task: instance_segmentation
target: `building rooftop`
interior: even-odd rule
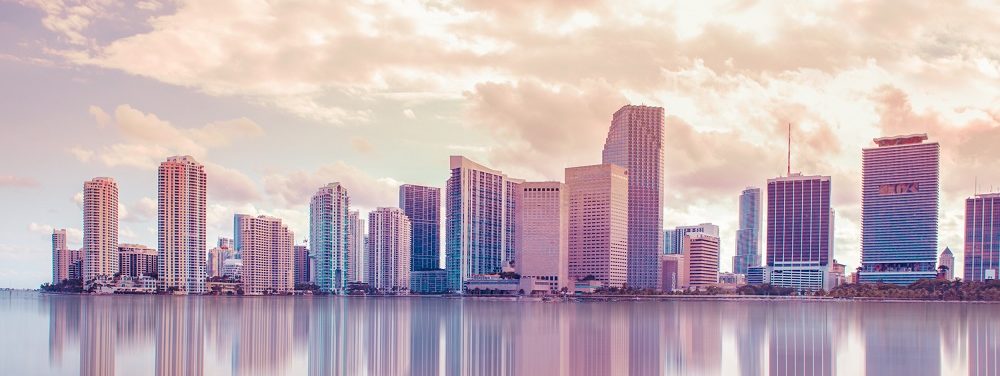
[[[892,136],[872,139],[876,144],[880,147],[895,146],[901,145],[918,144],[929,139],[926,133],[922,134],[916,134]]]

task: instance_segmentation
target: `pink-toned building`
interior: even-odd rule
[[[84,183],[83,202],[83,241],[84,255],[83,270],[84,284],[86,285],[99,276],[112,277],[119,272],[118,261],[118,226],[119,222],[118,211],[118,185],[112,178],[104,177],[97,177]]]
[[[207,179],[203,166],[190,156],[174,156],[161,163],[158,172],[158,265],[160,285],[162,289],[184,294],[200,294],[205,292],[206,268],[206,201]]]
[[[294,289],[293,258],[294,242],[293,232],[277,218],[266,216],[254,216],[243,214],[236,214],[234,218],[234,235],[235,246],[242,259],[241,281],[246,295],[279,294],[290,292]]]
[[[157,251],[144,245],[134,244],[122,244],[118,246],[119,268],[122,276],[135,278],[143,276],[149,276],[156,275],[158,266],[157,257]]]
[[[370,287],[377,289],[382,292],[408,292],[410,285],[412,223],[400,208],[381,207],[369,213],[367,255],[365,262],[367,266],[366,280]]]
[[[347,275],[347,282],[362,282],[366,281],[365,275],[368,267],[365,263],[367,249],[365,245],[365,219],[362,218],[358,210],[348,212],[347,233],[347,264],[349,265]]]
[[[52,284],[57,284],[65,280],[70,279],[78,273],[72,273],[74,266],[78,267],[83,258],[83,254],[82,250],[67,248],[66,229],[55,229],[52,235]]]
[[[310,260],[308,247],[304,245],[295,245],[293,252],[293,268],[294,284],[306,284],[310,282]]]
[[[516,244],[517,253],[515,261],[516,272],[523,278],[532,278],[550,286],[550,290],[557,290],[570,287],[568,275],[569,241],[569,194],[565,184],[558,182],[525,182],[520,184],[517,191],[515,231],[517,235]]]
[[[685,261],[686,259],[684,254],[676,253],[678,254],[667,254],[659,256],[661,267],[661,280],[662,286],[659,288],[663,291],[683,290],[689,285],[688,276],[688,268]]]
[[[719,237],[713,235],[702,233],[690,233],[685,235],[683,252],[686,259],[688,285],[691,287],[703,287],[716,286],[719,281]]]
[[[628,183],[629,177],[625,168],[610,164],[566,168],[565,173],[566,185],[569,191],[569,225],[568,244],[569,260],[568,271],[570,279],[578,280],[591,277],[602,282],[605,286],[620,287],[627,282],[628,249]]]

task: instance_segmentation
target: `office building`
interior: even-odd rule
[[[981,281],[998,279],[998,270],[1000,270],[1000,193],[991,193],[989,194],[979,194],[966,199],[965,206],[964,280],[969,281]]]
[[[628,286],[636,288],[660,288],[658,255],[663,251],[663,200],[664,114],[663,108],[657,107],[626,105],[614,113],[602,154],[602,163],[614,164],[625,168],[628,172],[629,193],[628,236]]]
[[[341,184],[335,182],[321,188],[312,196],[310,206],[310,245],[314,260],[314,281],[321,291],[328,293],[343,293],[347,286],[350,266],[348,261],[350,242],[349,230],[350,224],[349,195],[347,189]]]
[[[293,251],[293,280],[295,285],[306,284],[310,283],[310,260],[308,248],[304,245],[295,245]]]
[[[739,211],[738,228],[736,232],[736,254],[733,258],[733,272],[739,274],[747,274],[747,268],[761,265],[760,248],[761,218],[761,192],[759,188],[750,187],[744,190],[739,197]]]
[[[874,139],[876,147],[863,149],[862,156],[862,261],[860,279],[862,283],[882,282],[907,285],[919,279],[936,277],[938,230],[940,146],[935,142],[927,142],[927,134],[918,134]]]
[[[629,188],[627,171],[622,167],[610,164],[574,167],[565,169],[565,181],[570,194],[569,205],[569,262],[568,271],[570,280],[579,280],[592,277],[607,287],[621,287],[627,283],[628,247]]]
[[[407,184],[402,184],[399,189],[399,206],[410,220],[413,228],[413,233],[411,241],[411,263],[413,270],[431,270],[440,268],[440,207],[441,193],[440,188]]]
[[[689,282],[687,276],[688,268],[685,262],[685,255],[678,253],[660,255],[661,269],[661,281],[663,284],[660,289],[665,292],[687,289]]]
[[[98,277],[112,277],[119,272],[117,251],[118,243],[118,207],[119,201],[117,184],[113,179],[105,177],[98,177],[84,183],[83,202],[83,237],[84,259],[83,263],[84,285],[89,285],[91,281]]]
[[[702,233],[718,237],[720,236],[720,230],[718,226],[711,223],[702,223],[697,225],[683,226],[678,226],[672,231],[671,240],[673,244],[670,248],[676,253],[679,254],[683,253],[684,236],[691,233]]]
[[[674,236],[675,229],[664,229],[664,245],[663,254],[667,255],[672,254],[680,254],[680,250],[676,248],[673,240]]]
[[[385,207],[381,207],[369,213],[368,222],[367,266],[366,281],[370,287],[384,293],[407,293],[410,287],[412,225],[409,219],[401,209]]]
[[[777,286],[793,288],[802,291],[813,291],[821,289],[829,289],[831,281],[829,274],[833,253],[830,228],[831,210],[830,202],[831,192],[831,179],[827,176],[804,176],[800,174],[793,174],[787,177],[781,177],[768,180],[767,222],[767,263],[770,283]]]
[[[279,294],[288,293],[294,289],[293,260],[294,235],[280,219],[262,215],[256,217],[244,214],[235,214],[234,219],[234,245],[242,260],[241,281],[244,293],[248,295]]]
[[[82,264],[83,256],[83,252],[78,249],[69,249],[67,246],[67,233],[66,229],[55,229],[52,235],[52,284],[57,284],[73,277],[79,278],[81,272],[71,273],[75,266],[78,270]]]
[[[135,278],[145,276],[149,277],[156,276],[158,272],[158,255],[157,250],[144,245],[134,244],[122,244],[118,247],[119,267],[121,276]]]
[[[347,263],[352,266],[348,268],[348,282],[361,282],[366,281],[366,274],[368,267],[366,255],[367,251],[365,240],[365,233],[366,229],[365,220],[361,217],[360,211],[349,211],[347,233],[348,238],[347,253]]]
[[[719,266],[719,237],[704,233],[694,232],[685,234],[683,253],[686,259],[687,273],[687,279],[690,287],[693,288],[697,287],[704,288],[718,284]]]
[[[206,268],[206,204],[207,181],[204,166],[189,156],[174,156],[159,165],[158,177],[158,267],[161,289],[183,294],[200,294],[205,292]]]
[[[447,271],[443,269],[433,269],[431,270],[415,270],[411,272],[411,293],[418,294],[443,294],[449,291]]]
[[[543,284],[548,284],[553,292],[564,288],[568,289],[571,285],[568,278],[569,194],[564,183],[556,182],[524,182],[517,189],[516,226],[518,255],[515,261],[516,271],[522,278],[532,278]]]

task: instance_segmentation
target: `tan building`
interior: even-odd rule
[[[136,244],[122,244],[118,247],[119,265],[120,272],[123,277],[138,278],[136,277],[156,275],[158,266],[157,259],[157,251],[147,246]]]
[[[381,207],[369,213],[369,236],[367,258],[366,263],[368,267],[366,274],[368,284],[382,292],[409,292],[410,286],[412,225],[409,219],[401,209],[385,207]]]
[[[625,168],[611,164],[596,165],[566,168],[565,173],[566,185],[569,191],[569,277],[576,280],[593,277],[610,287],[620,287],[627,282],[628,232],[628,175]]]
[[[161,163],[158,172],[158,271],[161,288],[184,294],[200,294],[205,292],[206,268],[206,175],[203,166],[189,156],[174,156]]]
[[[277,294],[290,292],[294,289],[293,260],[294,235],[280,219],[263,215],[258,217],[242,214],[236,214],[234,223],[235,245],[242,260],[241,281],[246,295]]]
[[[558,182],[524,182],[517,188],[516,222],[516,247],[518,251],[515,261],[516,272],[523,278],[532,278],[550,286],[550,290],[557,290],[570,287],[568,275],[569,195],[565,184]]]
[[[73,277],[79,277],[77,273],[72,272],[74,266],[79,267],[82,262],[83,256],[82,250],[67,248],[66,229],[55,229],[52,235],[52,284],[57,284]]]
[[[112,178],[104,177],[98,177],[84,183],[83,202],[83,246],[84,250],[83,275],[85,285],[99,276],[112,277],[119,272],[118,261],[118,226],[119,222],[118,211],[118,185]]]
[[[688,272],[689,288],[700,287],[704,288],[717,285],[719,281],[719,237],[703,233],[690,233],[685,235],[683,253],[688,259],[687,266]]]
[[[688,270],[684,254],[666,254],[659,256],[661,267],[661,290],[666,292],[685,289],[689,285],[688,276]]]

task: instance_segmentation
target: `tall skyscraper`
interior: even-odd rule
[[[362,282],[366,281],[366,274],[368,269],[367,260],[367,247],[365,241],[365,220],[361,217],[360,212],[355,210],[348,213],[348,221],[347,234],[348,238],[347,253],[348,273],[347,282]]]
[[[744,190],[739,197],[739,226],[736,233],[736,254],[733,258],[733,272],[746,275],[748,267],[760,266],[761,261],[760,254],[761,200],[761,192],[759,188],[750,187]]]
[[[134,244],[122,244],[118,247],[119,267],[121,275],[133,278],[147,276],[147,277],[156,275],[158,271],[158,260],[157,250],[144,245]]]
[[[552,291],[571,287],[568,276],[569,196],[566,185],[559,182],[524,182],[518,189],[516,225],[518,255],[516,261],[516,272],[523,278],[532,278],[549,284]]]
[[[346,289],[349,275],[348,270],[354,266],[348,264],[349,235],[348,231],[350,224],[348,190],[338,182],[329,184],[319,189],[312,197],[310,205],[310,245],[315,263],[315,274],[314,281],[321,291],[329,293],[342,293]]]
[[[279,294],[290,292],[294,288],[293,259],[294,235],[280,219],[262,215],[256,217],[244,214],[235,214],[234,219],[234,244],[242,259],[241,281],[246,295]]]
[[[717,225],[710,223],[702,223],[697,225],[681,226],[676,227],[672,232],[671,240],[674,244],[670,247],[676,254],[683,254],[685,235],[692,233],[703,233],[714,236],[719,237],[720,231],[719,227]]]
[[[863,170],[862,215],[862,269],[860,273],[860,282],[881,282],[907,285],[921,278],[935,278],[938,234],[939,181],[940,147],[937,142],[927,142],[927,134],[909,135],[879,138],[874,140],[876,147],[862,149]]]
[[[989,194],[980,194],[966,199],[965,214],[964,279],[968,281],[979,281],[1000,279],[1000,193],[991,193]]]
[[[569,279],[576,280],[592,277],[610,287],[621,287],[627,282],[629,205],[629,177],[625,168],[612,164],[604,164],[589,166],[573,167],[565,169],[565,181],[570,194],[569,213]]]
[[[118,243],[118,185],[112,178],[98,177],[84,183],[84,191],[83,216],[84,228],[83,232],[84,254],[83,272],[85,286],[89,283],[98,276],[112,277],[119,272],[117,251]]]
[[[614,113],[602,155],[604,163],[609,163],[624,167],[628,170],[629,197],[628,254],[628,286],[638,288],[660,288],[658,257],[663,247],[663,163],[664,149],[663,142],[664,108],[655,107],[626,105]]]
[[[693,232],[684,235],[684,252],[685,264],[688,269],[687,276],[688,282],[690,287],[706,287],[713,286],[718,284],[719,269],[719,237],[705,233]]]
[[[399,206],[410,219],[413,229],[411,244],[412,270],[428,270],[439,269],[440,249],[440,201],[441,194],[439,188],[408,184],[404,184],[399,187]]]
[[[768,179],[767,224],[767,264],[770,273],[769,278],[771,284],[806,291],[812,291],[828,288],[832,282],[830,278],[830,262],[833,258],[830,238],[831,198],[831,179],[827,176],[803,176],[798,173],[790,176]]]
[[[490,169],[461,156],[451,156],[450,160],[451,176],[447,182],[446,195],[446,265],[449,287],[452,291],[460,291],[464,289],[464,283],[471,275],[494,274],[498,273],[514,259],[515,252],[514,245],[515,226],[513,221],[516,189],[522,181],[510,178],[499,171]]]
[[[206,203],[207,181],[204,167],[190,156],[174,156],[161,163],[158,172],[158,264],[160,284],[163,289],[186,294],[200,294],[205,292],[206,269]]]
[[[310,260],[308,248],[304,245],[294,245],[293,266],[294,284],[298,285],[301,284],[306,284],[310,282]]]
[[[382,292],[407,292],[410,288],[412,224],[404,212],[397,208],[381,207],[369,213],[369,237],[367,255],[368,270],[366,274],[368,285]]]
[[[52,284],[57,284],[65,280],[70,279],[70,271],[75,263],[81,262],[82,258],[82,253],[78,250],[70,250],[67,246],[66,229],[55,229],[52,235]]]

